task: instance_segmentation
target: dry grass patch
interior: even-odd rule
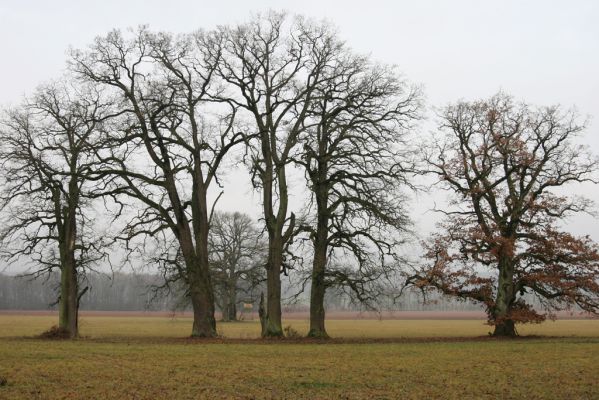
[[[84,340],[69,342],[55,342],[9,339],[0,340],[0,375],[5,376],[10,384],[0,389],[0,398],[13,399],[105,398],[109,399],[200,398],[289,398],[344,398],[355,399],[378,398],[461,398],[550,399],[554,398],[589,399],[599,393],[598,373],[599,339],[542,339],[499,341],[365,344],[204,344],[200,341],[179,343],[137,343],[133,337],[129,343],[119,342],[112,343]]]
[[[53,317],[36,317],[0,316],[0,374],[5,383],[0,389],[0,399],[130,399],[172,398],[177,399],[219,398],[264,399],[342,398],[351,399],[439,398],[454,399],[591,399],[599,394],[599,321],[561,321],[524,328],[522,333],[572,336],[567,338],[536,338],[509,340],[472,339],[489,331],[482,321],[372,321],[329,321],[329,331],[335,338],[332,342],[314,341],[256,341],[259,331],[259,322],[219,324],[219,330],[230,339],[208,341],[188,339],[192,321],[188,318],[84,317],[82,323],[83,339],[72,341],[49,341],[32,338],[56,321]],[[307,330],[307,323],[290,319],[285,323],[303,335]]]
[[[326,323],[329,334],[334,338],[400,338],[423,337],[478,337],[487,335],[491,328],[480,320],[331,320]],[[85,316],[80,318],[80,334],[87,338],[186,338],[191,334],[192,319],[187,317],[115,317]],[[537,325],[526,325],[518,328],[522,335],[546,336],[599,337],[599,320],[566,320],[550,321]],[[30,316],[0,315],[0,337],[34,336],[41,333],[57,323],[57,316]],[[217,329],[223,337],[235,339],[251,339],[258,338],[260,334],[260,325],[258,321],[249,321],[217,324]],[[301,335],[306,335],[308,331],[308,321],[290,319],[284,321],[284,326],[289,326]]]

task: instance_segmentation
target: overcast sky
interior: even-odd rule
[[[253,11],[286,10],[319,19],[326,19],[337,26],[341,36],[358,52],[369,53],[378,61],[397,65],[409,80],[423,85],[428,106],[439,106],[451,101],[487,97],[502,89],[521,99],[540,105],[560,104],[577,107],[580,113],[592,118],[584,141],[599,152],[599,14],[599,1],[375,1],[297,1],[185,1],[181,0],[115,1],[53,1],[0,0],[0,104],[14,104],[43,81],[59,76],[64,68],[68,46],[85,47],[95,37],[113,29],[149,24],[151,29],[184,32],[247,20]],[[228,185],[221,208],[247,210],[257,216],[258,196],[242,185]],[[571,220],[571,230],[579,234],[586,233],[599,241],[599,228],[596,220],[585,217]],[[435,199],[422,194],[416,218],[422,232],[429,230],[434,220],[425,210]],[[590,185],[580,190],[599,203],[599,192]],[[237,171],[228,182],[246,182],[244,171]]]

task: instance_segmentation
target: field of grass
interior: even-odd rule
[[[511,340],[493,340],[482,337],[490,330],[481,321],[405,320],[362,320],[328,321],[331,336],[347,338],[330,343],[274,341],[238,340],[255,338],[260,330],[257,322],[219,324],[218,330],[229,340],[207,342],[187,339],[192,324],[189,318],[130,317],[83,317],[81,323],[82,339],[74,341],[50,341],[31,337],[55,323],[56,317],[0,315],[0,376],[7,378],[8,384],[0,387],[0,399],[59,399],[70,398],[93,399],[265,398],[269,399],[332,398],[363,399],[427,398],[599,399],[599,320],[565,320],[520,328],[522,335],[545,335],[540,337]],[[307,330],[304,321],[286,321],[302,334]],[[366,340],[377,337],[380,341]]]

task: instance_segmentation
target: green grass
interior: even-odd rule
[[[8,379],[8,385],[0,388],[0,399],[79,399],[236,398],[347,398],[352,399],[375,398],[441,398],[586,399],[599,398],[599,320],[561,321],[523,328],[522,333],[540,335],[565,336],[515,340],[429,341],[416,339],[385,343],[349,343],[341,344],[250,342],[212,343],[180,339],[190,334],[191,322],[186,318],[83,317],[82,334],[87,338],[75,341],[47,341],[24,337],[39,333],[55,322],[53,317],[0,316],[0,375]],[[329,331],[333,336],[351,338],[389,338],[475,336],[485,335],[489,328],[480,321],[359,321],[329,321]],[[254,338],[258,332],[257,322],[219,324],[219,329],[225,336],[233,338]],[[286,321],[298,330],[305,333],[306,324],[300,321]]]

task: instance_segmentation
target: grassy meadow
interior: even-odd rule
[[[436,398],[469,399],[588,399],[599,398],[599,320],[563,320],[520,328],[520,334],[535,336],[512,340],[496,340],[485,337],[490,328],[477,320],[333,320],[328,323],[329,332],[335,339],[328,344],[319,342],[239,340],[258,338],[259,322],[220,323],[218,328],[224,339],[208,341],[187,339],[192,326],[190,318],[85,316],[81,318],[81,339],[74,341],[36,340],[35,336],[56,322],[56,317],[0,315],[0,376],[6,378],[7,384],[0,387],[0,399],[195,399],[199,398],[280,399],[330,398],[355,399]],[[301,333],[307,332],[307,322],[290,319],[285,323]]]

